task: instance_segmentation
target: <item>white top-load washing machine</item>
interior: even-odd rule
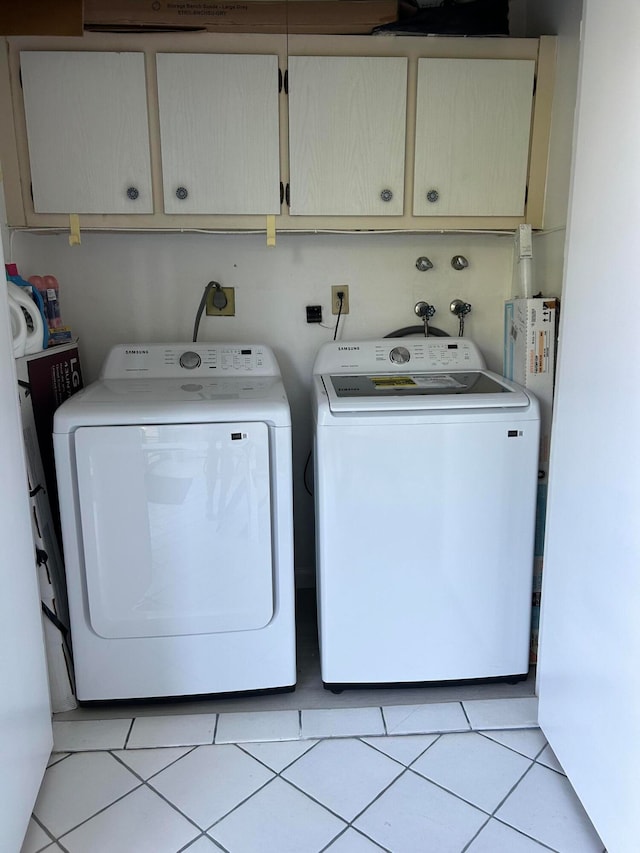
[[[117,345],[108,355],[99,379],[65,402],[54,415],[54,440],[78,700],[83,701],[178,696],[294,687],[296,679],[292,512],[291,429],[289,406],[274,353],[264,345],[154,344]]]
[[[321,347],[314,366],[313,386],[318,615],[322,680],[329,687],[383,683],[432,682],[522,675],[528,672],[533,550],[538,466],[539,412],[537,401],[520,386],[487,370],[479,350],[470,340],[440,337],[329,343]]]

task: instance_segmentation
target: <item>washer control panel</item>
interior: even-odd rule
[[[408,364],[413,371],[477,370],[485,368],[486,364],[476,344],[468,339],[449,337],[403,338],[401,343],[396,339],[387,339],[357,342],[331,342],[324,345],[319,352],[314,367],[314,373],[372,373],[376,371],[386,372],[398,370],[406,370]]]
[[[178,378],[186,375],[203,377],[214,375],[237,376],[279,376],[280,372],[274,355],[270,348],[264,345],[179,343],[175,344],[155,344],[118,345],[111,350],[104,364],[100,378],[107,379],[129,378],[133,376],[145,376],[153,378]]]

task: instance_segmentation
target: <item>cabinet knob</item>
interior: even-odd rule
[[[176,189],[176,197],[180,200],[185,200],[188,196],[188,190],[184,187],[181,186]]]
[[[439,197],[439,192],[435,189],[431,189],[426,193],[426,197],[429,202],[434,203],[438,201]]]
[[[389,189],[385,189],[380,192],[380,197],[383,202],[388,202],[392,200],[393,196],[393,192]]]
[[[127,196],[130,200],[134,200],[138,199],[139,195],[139,190],[133,186],[128,187],[126,192]]]

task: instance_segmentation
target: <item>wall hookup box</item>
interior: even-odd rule
[[[519,383],[531,391],[540,402],[541,418],[540,466],[546,475],[548,465],[554,388],[557,330],[559,303],[557,298],[512,298],[505,303],[504,324],[504,349],[503,372],[506,377]]]
[[[161,0],[151,3],[146,0],[84,0],[84,26],[86,30],[103,31],[155,31],[200,30],[212,32],[326,34],[369,34],[375,27],[397,20],[398,0],[246,0],[242,3],[237,0]]]

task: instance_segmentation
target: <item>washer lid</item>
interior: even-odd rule
[[[438,373],[396,373],[323,375],[323,380],[332,412],[440,410],[444,409],[526,407],[530,401],[524,389],[512,382],[489,371],[454,371]]]

